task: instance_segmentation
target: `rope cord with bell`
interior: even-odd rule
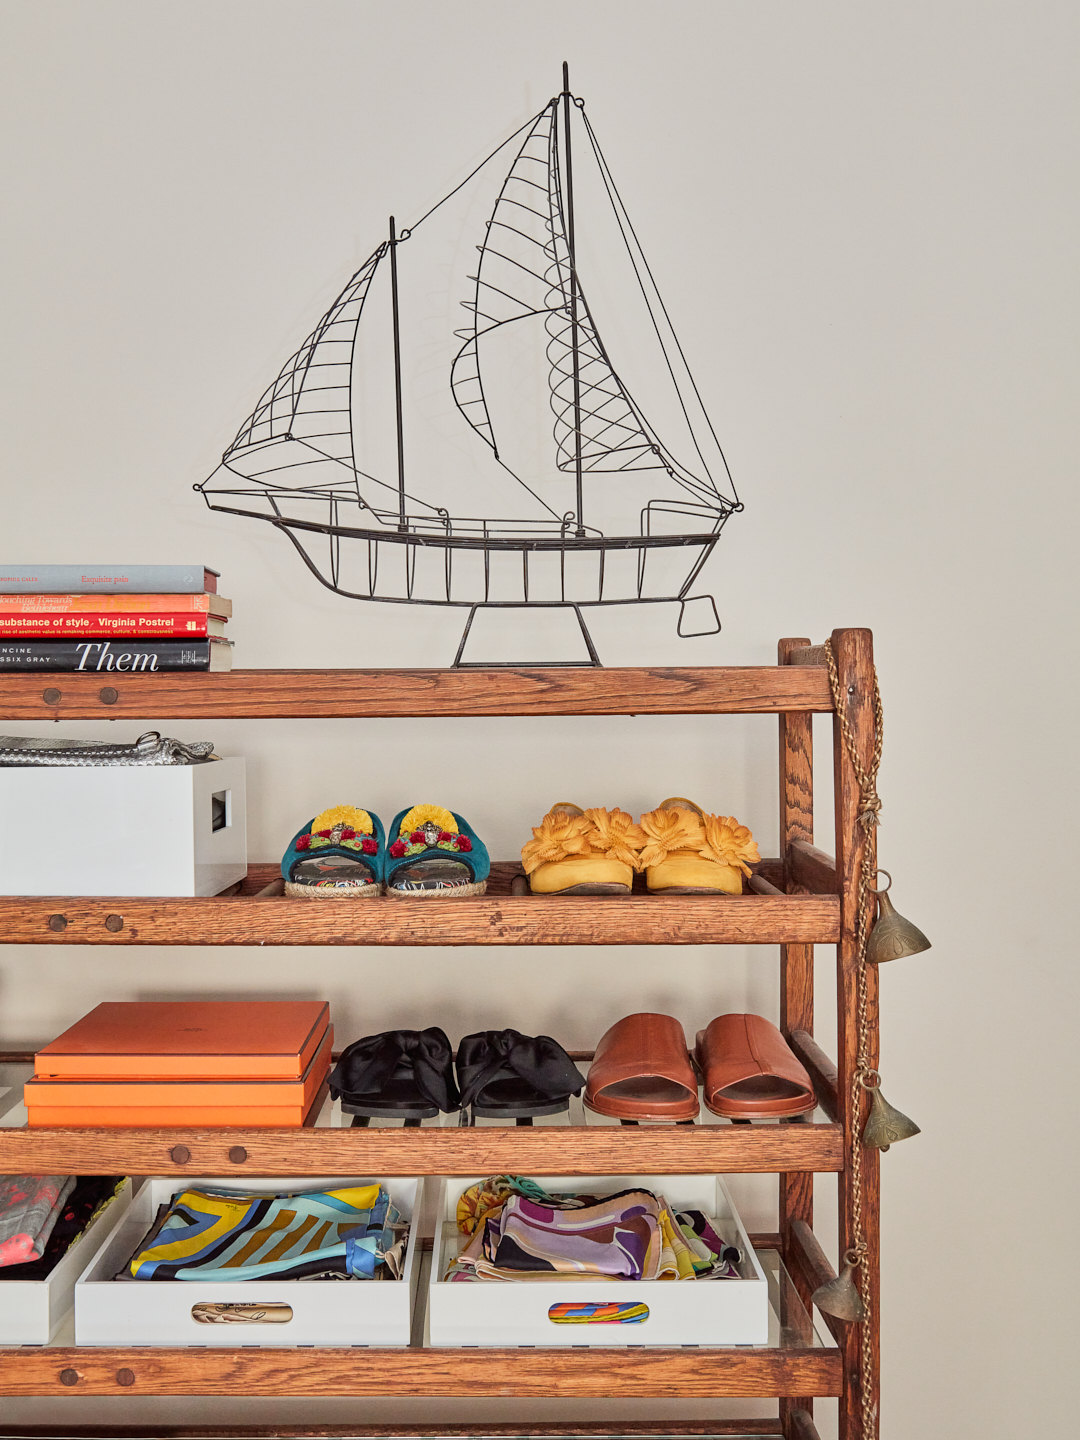
[[[862,764],[842,690],[831,640],[826,638],[824,649],[835,711],[860,791],[858,821],[863,830],[863,850],[860,870],[856,929],[858,1050],[851,1080],[852,1112],[856,1126],[860,1115],[862,1091],[877,1088],[880,1078],[871,1063],[867,960],[867,947],[872,926],[872,895],[876,873],[870,840],[880,820],[881,803],[876,787],[883,742],[883,712],[876,666],[873,671],[874,747],[868,768]],[[861,1325],[860,1361],[863,1440],[875,1440],[877,1431],[872,1382],[873,1359],[870,1327],[871,1311],[870,1284],[864,1266],[868,1248],[862,1221],[862,1137],[854,1134],[851,1159],[852,1193],[851,1244],[844,1258],[857,1271],[864,1315]]]

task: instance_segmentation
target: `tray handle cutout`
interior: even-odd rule
[[[198,1302],[192,1306],[191,1314],[194,1321],[199,1324],[225,1324],[229,1325],[246,1324],[287,1324],[293,1319],[293,1308],[288,1304],[276,1302]]]
[[[613,1301],[597,1302],[586,1301],[582,1302],[561,1302],[548,1307],[548,1318],[553,1324],[568,1325],[620,1325],[644,1323],[649,1317],[649,1308],[645,1303],[636,1301],[618,1302]]]

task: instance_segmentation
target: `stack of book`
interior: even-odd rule
[[[333,1033],[327,1003],[319,1001],[104,1002],[36,1054],[34,1074],[23,1089],[30,1127],[129,1127],[196,1126],[295,1127],[313,1123],[325,1097],[332,1056]]]
[[[218,572],[202,566],[158,565],[87,567],[74,565],[0,566],[0,669],[25,670],[128,672],[179,670],[228,671],[232,665],[232,643],[225,638],[225,625],[232,612],[232,602],[217,594]]]

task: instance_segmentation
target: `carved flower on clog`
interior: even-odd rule
[[[722,865],[739,869],[748,878],[753,875],[748,862],[757,862],[760,858],[758,847],[748,827],[742,825],[733,817],[706,815],[704,821],[704,843],[699,849],[699,854]]]
[[[639,857],[639,864],[642,869],[661,863],[672,852],[689,849],[696,850],[704,843],[705,836],[698,814],[678,808],[654,810],[641,816],[640,827],[646,839],[646,844]]]
[[[541,865],[576,856],[588,854],[590,850],[590,836],[594,828],[584,814],[572,815],[563,810],[553,810],[546,815],[539,826],[532,829],[534,838],[522,848],[522,861],[526,874],[530,874]]]
[[[629,814],[616,807],[612,810],[597,808],[586,809],[583,816],[591,823],[593,830],[588,837],[590,846],[593,851],[607,854],[612,858],[635,869],[641,868],[638,853],[646,843],[647,838],[645,833]]]

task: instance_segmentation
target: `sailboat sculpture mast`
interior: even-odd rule
[[[578,309],[578,284],[577,280],[570,110],[572,98],[569,88],[568,63],[563,61],[563,89],[561,97],[563,107],[564,129],[566,234],[569,266],[569,305],[573,383],[573,400],[575,459],[577,539],[585,536],[583,517],[583,483],[581,429],[581,396]]]
[[[593,663],[598,663],[581,607],[680,602],[679,634],[692,599],[712,614],[703,634],[720,628],[712,598],[691,592],[729,517],[741,509],[723,453],[581,98],[571,95],[566,64],[562,90],[413,225],[400,231],[391,217],[388,238],[368,257],[259,401],[208,480],[196,486],[212,509],[269,523],[285,534],[319,582],[347,598],[469,608],[466,635],[477,610],[486,606],[569,607],[576,613]],[[414,275],[413,249],[400,292],[398,252],[424,226],[424,237],[439,234],[436,214],[449,223],[455,196],[468,199],[486,182],[496,190],[464,304],[470,322],[445,336],[452,404],[486,449],[475,450],[464,479],[447,480],[441,459],[427,465],[424,481],[411,488],[406,481],[406,433],[420,417],[404,381],[414,349],[402,341],[402,302],[434,293]],[[606,350],[580,276],[572,145],[576,128],[594,167],[592,191],[604,211],[666,395],[666,429],[681,438],[671,446],[660,438]],[[370,387],[382,378],[367,357],[384,300],[387,269],[398,473],[392,477],[371,420]],[[547,456],[522,432],[522,388],[513,378],[526,362],[537,393],[546,392],[553,449]],[[452,232],[456,248],[468,216]]]

